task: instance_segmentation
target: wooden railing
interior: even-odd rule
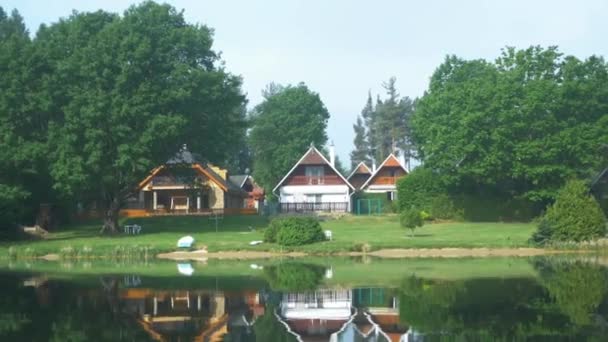
[[[396,184],[398,178],[400,177],[382,176],[378,176],[380,177],[376,177],[373,181],[372,184],[377,185],[392,185]]]
[[[313,203],[301,202],[299,203],[280,203],[280,211],[283,213],[297,213],[320,212],[344,212],[348,211],[348,202],[333,202]]]
[[[322,176],[305,176],[298,175],[292,176],[288,183],[290,185],[338,185],[342,184],[342,180],[337,176],[332,175]]]

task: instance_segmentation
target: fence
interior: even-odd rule
[[[353,212],[358,215],[366,215],[381,214],[383,211],[383,205],[382,200],[375,198],[364,198],[360,199],[356,199],[355,206]]]
[[[316,202],[318,203],[310,202],[300,202],[298,203],[280,203],[280,212],[285,213],[300,213],[323,212],[348,212],[348,202]]]

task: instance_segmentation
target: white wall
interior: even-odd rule
[[[284,186],[280,188],[279,193],[281,203],[291,203],[308,202],[308,195],[321,195],[321,201],[325,203],[332,202],[349,202],[349,187],[345,185],[313,185],[295,186]]]

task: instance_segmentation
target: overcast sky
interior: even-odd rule
[[[505,45],[523,48],[532,45],[558,45],[563,53],[585,58],[593,54],[606,56],[608,52],[608,0],[586,1],[490,1],[397,1],[317,0],[295,1],[286,0],[234,1],[183,1],[167,1],[184,12],[188,22],[205,24],[215,30],[215,49],[222,52],[228,70],[242,76],[250,107],[260,102],[262,89],[270,82],[286,84],[304,82],[321,96],[331,115],[328,128],[329,139],[334,141],[339,156],[345,163],[352,148],[353,132],[352,125],[364,104],[369,90],[374,94],[382,91],[381,83],[395,75],[400,95],[414,97],[421,96],[428,85],[429,77],[448,53],[467,58],[495,59]],[[120,13],[135,1],[97,0],[78,1],[72,0],[3,0],[0,5],[7,10],[18,8],[31,32],[35,32],[41,23],[51,23],[69,15],[73,9],[83,12],[101,9]]]

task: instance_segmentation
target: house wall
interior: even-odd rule
[[[309,202],[307,196],[320,194],[322,198],[321,200],[323,203],[340,202],[349,202],[350,197],[349,194],[349,187],[345,185],[316,185],[294,186],[286,185],[279,188],[280,203],[298,203]]]
[[[378,170],[378,171],[374,176],[374,180],[373,178],[369,185],[381,185],[381,178],[384,177],[394,177],[398,178],[403,176],[407,174],[406,173],[402,168],[398,167],[383,167],[382,169]]]
[[[370,174],[354,174],[349,180],[349,181],[356,189],[360,189],[360,188],[367,180],[370,176]]]
[[[346,184],[339,176],[330,166],[326,165],[320,165],[308,164],[306,165],[300,165],[293,170],[293,171],[283,184],[286,185],[294,185],[298,184],[295,178],[297,177],[301,177],[306,175],[306,167],[311,166],[322,166],[324,170],[324,177],[330,176],[324,180],[324,184],[339,185]]]
[[[225,204],[225,197],[224,199],[225,194],[223,190],[216,184],[212,182],[210,182],[209,201],[209,207],[212,209],[223,209]]]

